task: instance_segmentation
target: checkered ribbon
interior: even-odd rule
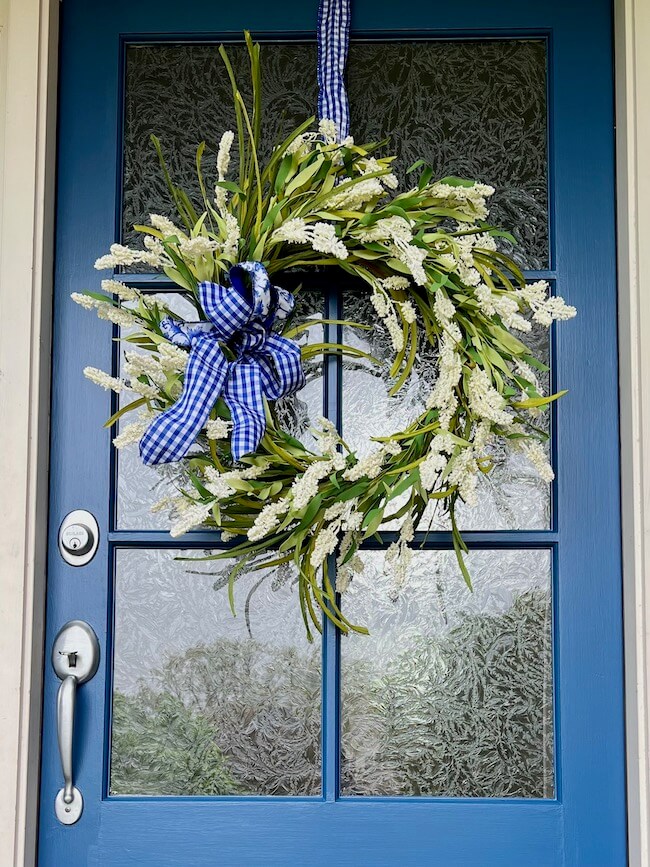
[[[154,419],[140,441],[140,456],[146,465],[177,461],[186,455],[204,426],[217,399],[221,396],[230,409],[233,426],[230,449],[235,460],[256,450],[265,430],[264,398],[274,400],[302,388],[305,382],[299,345],[271,331],[273,324],[289,315],[294,305],[293,294],[272,285],[264,266],[257,262],[244,262],[230,269],[230,287],[206,281],[198,286],[201,306],[209,322],[180,323],[170,318],[163,320],[161,327],[166,337],[174,344],[190,348],[182,395],[171,408]],[[235,361],[228,361],[220,344],[227,344],[235,356]]]
[[[336,122],[340,141],[348,136],[350,123],[348,102],[344,79],[348,48],[351,13],[350,8],[351,0],[321,0],[318,15],[318,83],[319,87],[318,108],[320,118]]]

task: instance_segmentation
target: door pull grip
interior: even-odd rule
[[[74,733],[77,687],[93,677],[97,670],[99,662],[99,644],[95,633],[87,623],[77,620],[66,623],[56,636],[52,651],[52,662],[55,672],[62,682],[59,687],[57,697],[57,735],[64,785],[55,798],[55,814],[62,824],[71,825],[78,821],[83,811],[83,798],[78,788],[74,784],[73,761]]]

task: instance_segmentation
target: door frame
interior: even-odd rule
[[[47,457],[49,449],[49,400],[58,28],[58,0],[0,0],[0,163],[5,169],[0,190],[0,448],[0,479],[13,496],[0,499],[0,573],[3,577],[0,604],[0,772],[5,788],[16,795],[0,801],[0,849],[13,867],[35,866],[39,761],[47,519]],[[650,165],[640,159],[650,148],[650,89],[650,57],[643,47],[650,41],[650,9],[645,0],[614,0],[615,16],[620,389],[623,528],[623,582],[625,630],[629,862],[634,867],[650,867],[650,639],[650,598],[643,576],[650,571],[650,342],[642,337],[650,332],[650,249],[641,242],[650,235]],[[20,287],[23,304],[14,304],[16,287]]]

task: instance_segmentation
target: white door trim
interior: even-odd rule
[[[650,4],[645,0],[619,0],[616,4],[617,190],[618,232],[620,381],[625,642],[628,792],[630,865],[648,867],[650,860],[650,591],[648,584],[650,576],[650,51]]]
[[[59,3],[55,0],[0,0],[0,420],[0,746],[0,777],[5,795],[0,801],[0,866],[31,867],[35,864],[35,836],[38,796],[38,774],[47,508],[47,463],[55,151],[56,72]],[[616,30],[617,152],[621,386],[621,448],[622,454],[625,630],[630,866],[650,867],[650,594],[645,576],[650,576],[650,50],[650,4],[645,0],[615,0]]]
[[[52,251],[53,241],[54,159],[59,3],[55,0],[1,0],[0,7],[0,284],[0,530],[0,772],[4,794],[0,801],[0,865],[34,865],[37,811],[46,529]]]

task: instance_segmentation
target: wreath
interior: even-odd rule
[[[308,636],[321,628],[322,611],[342,632],[367,630],[348,621],[338,599],[362,564],[357,549],[389,521],[402,520],[398,538],[387,550],[386,561],[399,586],[409,569],[414,533],[432,499],[448,511],[459,568],[471,587],[455,513],[457,502],[476,503],[478,476],[492,471],[496,441],[523,452],[546,482],[553,480],[538,415],[561,394],[543,395],[537,374],[547,370],[525,342],[533,322],[547,327],[576,313],[542,281],[528,283],[512,258],[499,250],[498,239],[511,235],[488,224],[487,201],[495,190],[484,184],[452,177],[434,180],[432,168],[419,159],[408,171],[418,181],[403,192],[381,145],[359,145],[350,136],[340,140],[334,122],[309,118],[277,145],[264,165],[258,157],[262,123],[259,48],[246,33],[253,88],[252,106],[243,101],[224,47],[219,48],[232,85],[237,133],[223,132],[216,156],[217,180],[209,192],[201,167],[205,144],[198,146],[196,166],[203,204],[201,213],[169,176],[159,141],[152,135],[178,221],[152,213],[149,224],[134,227],[144,237],[142,250],[115,244],[94,265],[99,270],[142,264],[165,272],[196,312],[185,320],[158,297],[130,288],[121,278],[102,281],[102,292],[73,293],[73,300],[123,329],[121,340],[142,351],[126,351],[123,379],[87,366],[85,376],[104,388],[134,396],[105,423],[111,427],[123,416],[136,417],[112,440],[117,448],[138,442],[145,464],[171,463],[178,494],[151,507],[169,512],[172,536],[178,537],[199,526],[217,528],[230,547],[209,559],[237,558],[229,577],[230,605],[234,606],[233,585],[241,571],[295,563],[300,604]],[[332,422],[323,418],[314,432],[319,448],[309,449],[283,428],[274,402],[304,385],[302,363],[321,353],[364,354],[340,343],[298,345],[293,338],[316,322],[296,324],[293,308],[296,292],[274,286],[293,272],[304,274],[333,266],[362,281],[393,346],[391,396],[403,389],[423,348],[433,353],[438,374],[424,410],[406,429],[374,439],[374,451],[361,458],[349,449]],[[229,177],[231,148],[237,139],[238,180]]]

